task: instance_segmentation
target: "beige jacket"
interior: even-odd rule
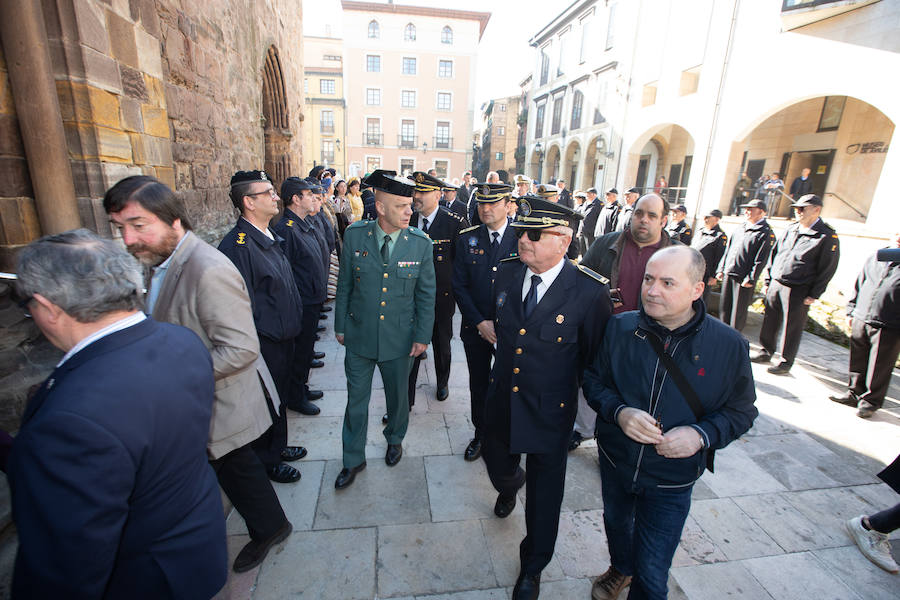
[[[216,459],[260,437],[272,424],[261,379],[275,405],[279,407],[279,399],[271,376],[261,355],[249,298],[244,280],[232,262],[224,255],[188,231],[185,237],[171,258],[152,315],[155,320],[177,324],[189,328],[197,334],[211,353],[215,378],[215,396],[207,450],[211,459]]]

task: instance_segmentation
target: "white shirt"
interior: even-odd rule
[[[506,229],[508,225],[508,220],[503,218],[502,224],[499,229],[493,230],[487,227],[488,231],[488,237],[490,242],[493,243],[494,236],[493,235],[495,232],[499,234],[497,238],[499,244],[502,240]]]
[[[422,220],[420,223],[420,229],[424,229],[425,225],[424,221],[427,220],[428,225],[426,226],[430,229],[433,224],[440,207],[439,203],[435,208],[435,209],[431,214],[426,216],[422,216]]]
[[[817,217],[816,221],[811,224],[810,227],[804,227],[803,225],[799,225],[799,233],[804,234],[809,234],[814,233],[813,227],[822,219],[818,218]]]
[[[561,271],[567,258],[564,256],[556,265],[543,273],[537,274],[529,268],[526,270],[521,297],[523,303],[531,287],[532,283],[531,277],[538,274],[542,282],[538,285],[537,292],[537,298],[536,303],[540,302],[543,296],[555,280]]]
[[[81,340],[67,352],[56,366],[58,367],[65,363],[72,356],[92,343],[104,337],[137,324],[141,322],[147,318],[143,312],[138,311],[134,314],[118,321],[89,335]]]
[[[275,239],[273,235],[269,230],[267,227],[264,231],[251,222],[242,216],[241,218],[247,222],[252,226],[265,235],[271,240]]]

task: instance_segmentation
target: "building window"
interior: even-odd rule
[[[541,48],[541,62],[540,81],[539,85],[543,85],[547,83],[549,76],[550,57],[549,56],[549,45]]]
[[[416,91],[412,90],[401,90],[401,108],[416,108]]]
[[[553,104],[553,110],[551,126],[551,135],[559,133],[561,126],[561,121],[564,96],[560,96],[555,98]]]
[[[434,160],[434,168],[436,172],[436,176],[440,179],[446,179],[448,175],[449,169],[449,161],[445,160]]]
[[[369,173],[381,168],[381,156],[366,156],[366,172]]]
[[[613,4],[609,6],[607,34],[605,49],[608,50],[612,49],[615,41],[616,14],[617,4]]]
[[[440,149],[448,149],[452,146],[450,134],[450,123],[446,121],[438,121],[436,125],[436,130],[434,142],[434,147]]]
[[[657,82],[653,82],[647,84],[643,86],[642,97],[642,107],[650,106],[655,104],[657,92]]]
[[[699,86],[700,66],[689,69],[682,72],[681,77],[679,91],[679,95],[682,96],[688,95],[697,92]]]
[[[452,94],[448,92],[438,92],[437,97],[437,110],[447,111],[451,110],[452,104]]]
[[[366,105],[371,106],[381,106],[381,89],[375,88],[366,88]]]
[[[335,95],[335,79],[320,79],[320,94]]]
[[[309,83],[308,78],[304,78],[304,83],[303,85],[304,93],[309,93]]]
[[[332,110],[322,110],[320,116],[320,131],[323,133],[334,133],[334,114]]]
[[[380,28],[378,22],[373,20],[368,23],[368,39],[380,39]]]
[[[417,63],[416,58],[412,57],[404,57],[402,60],[402,73],[405,75],[416,75],[417,67]]]
[[[579,62],[584,63],[591,55],[592,42],[595,42],[594,38],[593,29],[594,20],[593,17],[593,11],[588,16],[584,17],[581,22],[581,40],[579,54]]]
[[[580,90],[576,90],[573,96],[572,111],[571,113],[570,130],[575,130],[581,128],[581,123],[583,110],[584,96]]]
[[[335,145],[333,140],[323,140],[322,143],[321,162],[326,163],[334,163],[334,151]]]
[[[568,65],[568,38],[570,37],[567,31],[566,33],[560,34],[558,40],[558,57],[556,75],[558,77],[563,75]]]
[[[546,104],[542,104],[537,107],[535,123],[535,138],[542,138],[544,129],[544,120]]]
[[[379,146],[383,145],[383,137],[381,133],[381,121],[377,118],[367,118],[365,139],[366,145],[373,146]]]
[[[505,136],[505,127],[502,126],[498,126],[497,129],[497,135],[500,136]]]
[[[414,148],[417,146],[415,120],[407,120],[405,119],[401,121],[400,146],[404,148]]]
[[[381,57],[377,55],[366,55],[366,68],[367,72],[381,72]]]
[[[332,55],[326,54],[324,55],[323,56],[323,61],[331,61],[340,62],[341,60],[341,56],[337,55]]]
[[[404,41],[416,41],[416,27],[411,23],[406,25],[404,32]]]
[[[441,35],[441,43],[446,44],[453,44],[453,34],[452,30],[449,26],[445,26],[442,30]]]
[[[502,112],[506,112],[507,108],[508,107],[504,104],[498,104],[497,107],[498,111]]]
[[[438,76],[441,78],[453,78],[453,62],[450,60],[440,60],[438,68]]]
[[[409,176],[414,172],[415,168],[415,164],[414,159],[408,158],[400,158],[400,169],[399,171],[402,176]]]
[[[495,160],[503,160],[504,154],[503,152],[496,152],[495,155]]]

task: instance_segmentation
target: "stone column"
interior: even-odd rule
[[[74,186],[55,82],[53,77],[42,12],[39,0],[23,0],[19,2],[0,2],[0,31],[11,87],[32,183],[38,216],[43,234],[57,233],[82,226],[75,197]]]

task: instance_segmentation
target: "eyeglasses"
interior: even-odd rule
[[[545,229],[535,229],[515,228],[515,234],[517,238],[521,238],[526,233],[529,240],[533,242],[538,242],[543,234],[546,234],[561,237],[565,236],[566,234]]]
[[[277,197],[277,194],[274,188],[268,188],[270,189],[264,191],[251,194],[244,194],[247,196],[252,197],[262,195],[268,195],[271,197]]]
[[[799,207],[794,207],[795,211],[799,213],[801,213],[804,211],[805,207],[801,206],[797,206]]]

